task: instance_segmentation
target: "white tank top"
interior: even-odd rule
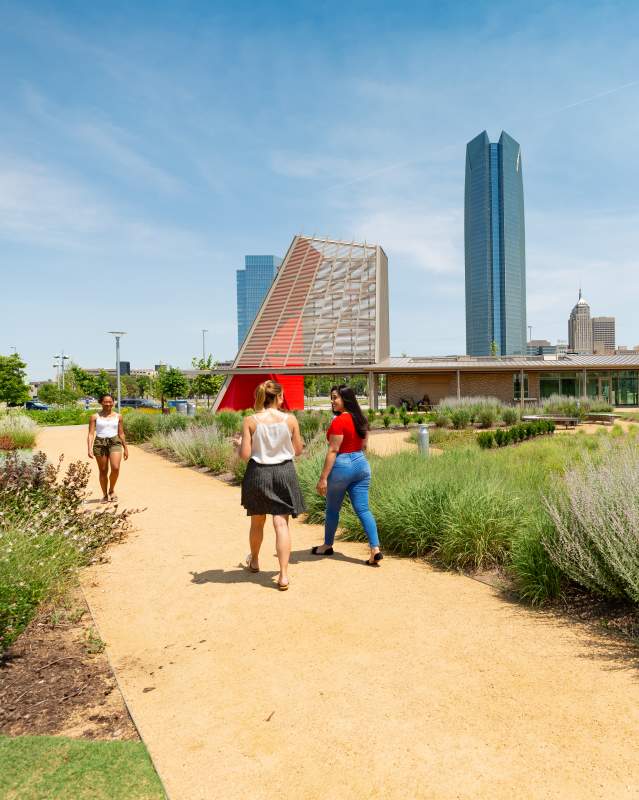
[[[293,459],[294,453],[290,431],[287,422],[288,414],[275,410],[268,410],[252,416],[256,423],[256,429],[252,437],[252,449],[251,458],[259,464],[278,464]]]
[[[102,417],[99,413],[96,418],[96,436],[100,438],[109,438],[116,437],[118,434],[119,414],[115,413],[107,417]]]

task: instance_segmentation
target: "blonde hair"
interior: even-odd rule
[[[281,395],[283,390],[280,384],[272,380],[268,380],[258,385],[255,391],[255,410],[258,412],[275,404],[277,398]]]

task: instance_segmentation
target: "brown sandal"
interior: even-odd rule
[[[259,567],[257,568],[252,566],[252,555],[248,553],[245,560],[245,564],[248,570],[253,573],[258,573],[259,571]]]

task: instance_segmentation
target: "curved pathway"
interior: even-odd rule
[[[110,563],[89,569],[82,580],[86,595],[132,714],[173,800],[339,800],[435,798],[442,799],[639,798],[639,687],[635,668],[603,640],[595,642],[586,632],[503,601],[490,587],[454,574],[438,572],[419,562],[387,558],[379,571],[363,566],[364,546],[340,543],[341,557],[312,560],[307,550],[321,540],[319,527],[295,524],[291,590],[282,594],[273,587],[276,568],[272,530],[267,533],[260,575],[249,575],[237,565],[247,551],[247,523],[239,504],[239,489],[134,447],[118,488],[122,505],[148,509],[137,517],[137,531],[111,551]],[[67,460],[85,457],[85,429],[52,428],[41,431],[38,445],[53,459],[64,451]]]

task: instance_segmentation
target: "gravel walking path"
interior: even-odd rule
[[[307,551],[322,539],[319,527],[294,523],[290,592],[277,592],[273,534],[269,522],[259,575],[249,574],[239,566],[247,551],[247,520],[239,504],[239,489],[132,446],[117,489],[122,506],[147,508],[136,519],[137,531],[111,551],[110,563],[87,570],[82,584],[128,705],[172,800],[280,800],[449,799],[639,798],[639,685],[636,669],[609,640],[595,639],[585,631],[505,601],[490,587],[456,574],[435,571],[421,562],[387,557],[379,570],[364,566],[365,546],[338,542],[339,557],[314,559]],[[37,443],[53,459],[63,451],[67,460],[85,457],[85,429],[44,428]],[[95,497],[100,496],[96,470]]]

